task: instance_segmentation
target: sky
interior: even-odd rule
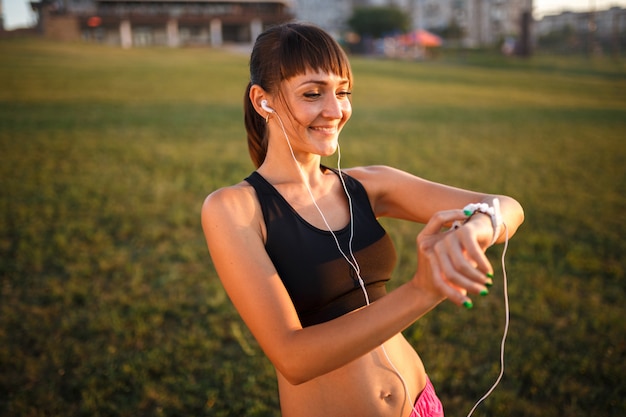
[[[565,10],[574,11],[586,11],[592,8],[599,9],[607,9],[613,6],[626,7],[626,0],[534,0],[534,15],[537,19],[546,14],[557,14],[561,11]],[[2,13],[4,20],[5,29],[9,30],[21,27],[31,26],[35,21],[35,17],[30,7],[30,0],[0,0],[2,3]]]

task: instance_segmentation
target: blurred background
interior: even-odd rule
[[[222,46],[226,44],[249,45],[265,26],[293,19],[315,23],[330,32],[354,51],[423,59],[429,47],[497,48],[506,54],[530,55],[534,49],[550,52],[580,52],[618,55],[623,49],[626,16],[624,0],[507,0],[340,0],[233,1],[65,0],[3,0],[0,12],[0,31],[4,36],[15,35],[21,32],[35,32],[49,39],[70,40],[84,40],[127,47],[153,45],[183,46],[198,45]]]
[[[510,244],[506,260],[511,317],[503,381],[473,416],[626,416],[625,260],[626,246],[626,81],[624,1],[349,1],[65,0],[33,2],[2,0],[0,42],[0,416],[280,416],[274,370],[231,305],[211,264],[200,226],[200,205],[210,191],[241,181],[254,169],[247,152],[241,99],[248,80],[248,55],[253,38],[266,26],[294,19],[313,21],[329,30],[349,52],[355,76],[352,118],[342,133],[342,166],[388,164],[435,181],[515,197],[525,207],[526,221]],[[487,251],[496,271],[495,287],[468,312],[445,302],[405,331],[405,336],[421,355],[449,416],[465,415],[497,378],[505,314],[501,245]],[[415,237],[421,226],[383,218],[400,257],[389,290],[406,281],[415,270]]]

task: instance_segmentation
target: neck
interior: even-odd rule
[[[267,157],[263,163],[257,170],[261,175],[273,184],[290,183],[303,183],[303,180],[308,185],[313,186],[320,182],[321,178],[324,174],[321,168],[321,159],[318,155],[313,155],[305,160],[300,159],[294,160],[291,155],[285,156],[274,156],[268,153]]]
[[[296,152],[293,148],[290,140],[285,133],[285,137],[274,137],[269,142],[265,160],[262,165],[258,168],[258,172],[266,178],[271,178],[277,182],[296,182],[300,183],[304,180],[307,185],[313,185],[319,182],[323,173],[320,168],[321,162],[321,156],[317,154],[305,152]]]

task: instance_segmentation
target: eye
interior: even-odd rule
[[[348,90],[343,90],[345,91],[341,91],[337,92],[337,96],[341,98],[349,98],[352,94],[352,92]]]
[[[305,98],[311,99],[315,99],[320,97],[321,95],[320,93],[316,92],[308,92],[303,94]]]

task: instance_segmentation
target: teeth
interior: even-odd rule
[[[336,132],[336,128],[334,127],[313,127],[310,129],[314,130],[328,133],[332,133]]]

